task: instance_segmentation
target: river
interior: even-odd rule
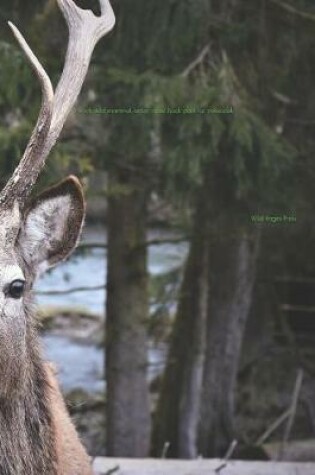
[[[104,286],[106,279],[106,250],[97,248],[83,254],[74,254],[71,258],[43,276],[39,281],[36,288],[38,305],[44,307],[84,309],[103,318],[106,294],[105,289],[95,290],[87,292],[76,292],[67,294],[53,295],[49,292],[70,290],[74,288]],[[80,388],[92,393],[103,391],[104,387],[103,369],[104,365],[104,359],[103,350],[97,346],[76,341],[66,336],[46,334],[43,337],[43,344],[46,357],[57,365],[62,386],[65,391]],[[148,270],[151,275],[159,275],[174,269],[183,264],[187,254],[188,244],[183,242],[150,245],[148,255]],[[150,343],[148,349],[148,380],[152,379],[161,371],[165,357],[165,345],[154,345]],[[82,243],[106,243],[106,230],[99,228],[87,228],[83,234]],[[148,233],[148,239],[172,239],[177,236],[169,232],[155,230]]]
[[[39,292],[64,291],[73,288],[103,286],[106,281],[106,260],[107,258],[105,250],[99,249],[94,249],[83,255],[74,254],[71,258],[43,276],[39,281],[36,288]],[[103,290],[85,292],[77,292],[68,294],[54,295],[38,295],[38,304],[43,306],[80,307],[89,311],[100,315],[104,315],[104,304],[107,293]],[[177,243],[168,243],[150,246],[148,256],[148,270],[151,275],[155,275],[162,274],[180,266],[184,262],[187,252],[187,243],[183,242]],[[82,243],[106,243],[106,231],[99,228],[88,228],[84,233],[82,237]],[[177,238],[175,234],[164,231],[154,230],[149,233],[148,240],[155,240],[159,239],[164,240]]]

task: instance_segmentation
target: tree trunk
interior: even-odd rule
[[[208,267],[206,237],[207,233],[206,218],[206,206],[199,206],[194,222],[193,235],[181,289],[176,319],[174,324],[167,363],[155,417],[152,441],[152,451],[155,456],[160,457],[165,443],[169,444],[168,456],[173,457],[194,458],[196,455],[197,431],[200,407],[199,402],[202,382],[205,336],[207,281],[206,275]],[[205,226],[200,226],[201,222]]]
[[[208,285],[207,281],[208,261],[208,251],[206,237],[205,233],[199,243],[199,251],[196,256],[195,277],[197,288],[193,300],[195,300],[191,315],[194,320],[191,331],[192,335],[191,347],[186,352],[186,363],[183,369],[183,383],[179,406],[179,445],[178,454],[180,458],[196,458],[198,454],[197,445],[197,439],[201,397],[201,393],[203,378],[203,372],[205,356],[205,336],[207,307]],[[199,224],[199,233],[200,231],[200,221]]]
[[[111,456],[134,457],[147,457],[150,439],[150,418],[149,395],[147,381],[147,342],[146,327],[148,315],[148,290],[145,240],[146,242],[146,186],[136,173],[119,171],[110,175],[110,195],[108,205],[108,261],[106,327],[106,369],[107,391],[107,454]]]
[[[240,355],[245,326],[251,303],[253,286],[255,277],[260,235],[260,229],[243,229],[236,220],[233,225],[234,218],[227,213],[225,219],[225,223],[216,228],[212,234],[209,244],[209,270],[207,322],[206,349],[199,435],[199,451],[204,456],[222,456],[228,448],[234,437],[234,400]]]

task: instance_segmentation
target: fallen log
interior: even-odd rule
[[[103,458],[99,457],[94,460],[94,471],[95,475],[315,475],[315,463],[295,463],[273,462],[265,462],[225,461],[214,459],[213,460],[199,459],[190,461],[157,459],[131,459]]]

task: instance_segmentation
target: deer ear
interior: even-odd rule
[[[82,187],[78,179],[74,176],[70,176],[62,182],[48,189],[41,194],[32,202],[25,215],[24,222],[19,235],[19,245],[21,246],[24,258],[28,265],[33,269],[35,273],[40,273],[53,266],[68,256],[76,246],[81,230],[85,214],[85,205]]]

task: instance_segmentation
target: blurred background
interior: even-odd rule
[[[224,456],[231,446],[237,458],[303,460],[315,460],[315,134],[315,6],[312,0],[123,0],[112,0],[118,23],[113,32],[98,44],[83,92],[46,166],[37,191],[71,173],[77,174],[85,185],[88,213],[80,247],[66,263],[45,275],[37,285],[38,311],[45,355],[57,363],[62,388],[75,421],[90,455],[175,457],[184,458]],[[1,187],[5,183],[22,154],[38,114],[41,96],[37,82],[5,23],[10,19],[19,27],[56,84],[62,68],[67,42],[66,26],[54,0],[0,0],[0,143]],[[75,3],[98,14],[99,4],[93,0],[79,0]]]

